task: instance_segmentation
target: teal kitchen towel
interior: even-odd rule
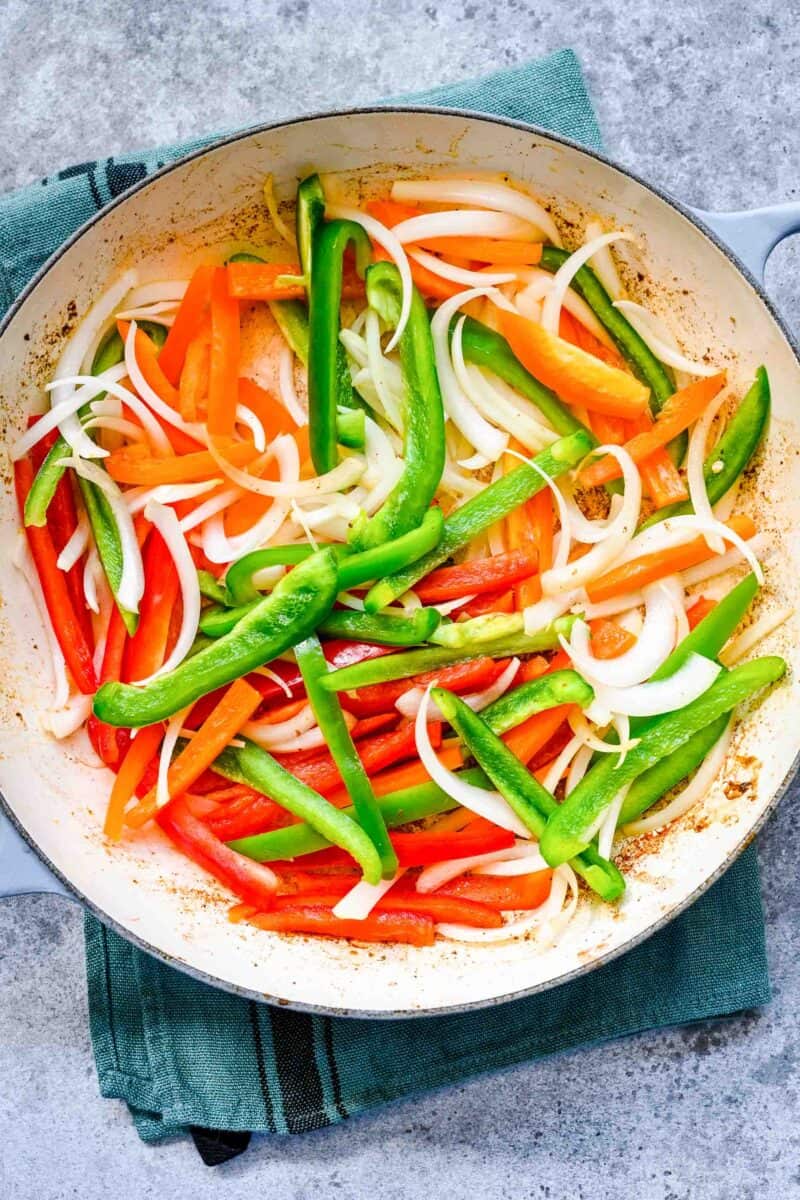
[[[321,1017],[256,1003],[216,990],[156,961],[87,915],[86,940],[91,1030],[102,1094],[127,1101],[141,1137],[148,1141],[190,1130],[206,1162],[219,1162],[245,1147],[249,1131],[300,1133],[324,1127],[380,1103],[492,1069],[651,1028],[725,1014],[767,1002],[769,994],[756,850],[751,847],[712,889],[670,925],[621,958],[573,982],[536,996],[461,1015],[389,1021]],[[105,203],[165,163],[207,143],[208,139],[146,153],[77,165],[0,200],[0,285],[7,306],[51,253]],[[415,102],[471,109],[533,122],[592,146],[600,146],[600,135],[577,60],[570,50],[522,67],[406,98]]]

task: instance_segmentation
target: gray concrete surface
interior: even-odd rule
[[[80,914],[57,899],[31,898],[0,904],[0,1195],[6,1200],[93,1200],[110,1195],[178,1200],[191,1195],[238,1197],[448,1198],[636,1198],[640,1200],[739,1200],[800,1196],[800,1102],[797,1081],[799,963],[796,934],[800,843],[794,793],[760,840],[774,999],[764,1011],[687,1030],[660,1032],[502,1073],[393,1107],[334,1130],[292,1141],[258,1139],[246,1156],[211,1175],[186,1141],[151,1149],[140,1144],[120,1103],[99,1100],[87,1032]],[[800,27],[798,0],[726,3],[484,0],[372,3],[362,0],[158,0],[124,4],[93,0],[6,0],[0,7],[0,188],[14,187],[71,161],[321,107],[343,105],[485,72],[570,44],[583,60],[610,152],[691,203],[730,209],[797,197]],[[768,285],[796,330],[800,321],[797,247],[786,243],[769,264]]]

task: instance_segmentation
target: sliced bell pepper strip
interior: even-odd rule
[[[492,684],[509,663],[486,657],[473,659],[414,677],[379,683],[361,688],[356,692],[342,692],[339,696],[344,707],[359,717],[395,710],[396,701],[411,687],[416,686],[424,687],[430,682],[437,681],[451,690],[460,693],[482,690]]]
[[[217,268],[212,281],[211,296],[211,330],[209,384],[206,422],[209,434],[213,437],[231,436],[234,430],[238,392],[240,352],[240,318],[238,301],[229,294],[227,284],[227,268]]]
[[[256,572],[269,567],[284,565],[295,565],[306,560],[315,551],[311,545],[291,545],[272,547],[254,551],[242,557],[229,566],[225,575],[225,585],[234,606],[241,606],[258,599],[260,594],[252,582],[252,577]]]
[[[549,819],[540,841],[540,849],[546,861],[555,866],[586,850],[599,820],[622,788],[667,756],[680,749],[695,734],[760,690],[779,680],[786,671],[786,661],[777,657],[764,657],[742,664],[719,676],[705,693],[685,707],[653,720],[621,763],[616,755],[607,755],[590,770]]]
[[[703,762],[710,751],[725,731],[730,718],[728,713],[724,713],[718,719],[696,733],[672,754],[667,756],[637,778],[631,786],[623,802],[618,824],[622,825],[637,818],[649,809],[670,790],[685,778]]]
[[[399,353],[404,386],[403,409],[403,470],[397,482],[380,508],[372,517],[355,521],[349,540],[357,549],[366,550],[407,534],[421,523],[437,490],[445,463],[444,413],[427,310],[418,292],[413,288],[409,318],[399,342]],[[398,269],[393,263],[381,262],[368,267],[366,277],[367,301],[389,327],[396,327],[400,319],[403,288]]]
[[[288,281],[300,275],[300,266],[295,263],[274,263],[230,261],[226,267],[228,295],[238,301],[279,301],[305,299],[306,290],[304,285]]]
[[[536,837],[542,837],[548,819],[559,809],[557,802],[505,745],[480,714],[475,713],[458,697],[444,689],[434,688],[431,694],[437,705],[467,746],[476,761],[516,814]],[[570,860],[570,865],[603,899],[610,900],[618,898],[624,890],[624,880],[617,868],[590,847],[583,854]]]
[[[496,909],[467,899],[439,895],[432,893],[425,894],[406,889],[396,894],[393,888],[377,902],[371,911],[369,919],[384,913],[408,913],[436,921],[461,923],[480,928],[501,928],[504,921]],[[338,880],[335,876],[328,876],[317,880],[315,889],[304,890],[295,895],[280,896],[276,901],[276,911],[292,910],[298,903],[311,906],[323,905],[331,908],[353,887],[353,876],[345,876]]]
[[[268,908],[273,904],[278,881],[272,870],[232,851],[215,837],[204,822],[193,816],[186,798],[178,795],[157,813],[157,823],[180,850],[244,901],[260,909]]]
[[[309,295],[309,354],[308,371],[309,423],[312,461],[319,475],[332,470],[338,461],[336,441],[336,413],[339,400],[339,336],[344,252],[351,243],[355,248],[358,273],[363,277],[371,257],[371,245],[362,227],[352,222],[334,221],[319,227],[314,237]]]
[[[766,369],[761,365],[757,370],[754,382],[743,398],[718,442],[709,453],[704,464],[704,481],[710,502],[713,506],[725,495],[746,468],[762,441],[768,427],[771,404],[770,384]],[[672,516],[690,513],[694,510],[689,502],[667,506],[652,515],[639,526],[643,529]]]
[[[418,645],[427,641],[441,623],[441,616],[435,608],[420,608],[405,616],[385,613],[373,614],[349,610],[334,610],[320,623],[318,630],[323,635],[393,646],[403,646]]]
[[[128,637],[128,633],[118,608],[114,606],[111,611],[106,632],[106,639],[102,662],[99,674],[99,683],[121,680],[122,676],[123,664]],[[91,713],[87,727],[98,754],[104,763],[113,767],[119,760],[120,752],[118,737],[118,729],[99,720]]]
[[[189,344],[196,335],[207,314],[211,299],[212,283],[216,268],[211,265],[203,265],[195,269],[176,313],[174,322],[169,331],[158,358],[160,368],[171,384],[177,388]]]
[[[202,569],[198,569],[197,573],[198,581],[198,585],[202,596],[216,603],[225,604],[230,604],[230,598],[226,589],[209,570]]]
[[[307,281],[311,281],[313,255],[315,238],[324,221],[325,211],[325,195],[319,175],[315,173],[302,180],[298,186],[296,200],[296,241],[302,271]]]
[[[600,619],[590,622],[591,637],[590,644],[591,653],[597,658],[602,660],[614,658],[626,652],[635,644],[636,637],[615,621],[608,619]]]
[[[434,923],[430,918],[416,915],[410,912],[382,912],[362,920],[345,920],[334,918],[330,907],[307,905],[296,902],[292,905],[284,905],[279,911],[259,912],[245,919],[247,923],[266,931],[289,933],[301,933],[355,940],[361,942],[398,943],[422,947],[432,945],[435,937]]]
[[[727,374],[723,371],[713,376],[697,379],[667,399],[654,423],[625,443],[624,447],[635,463],[647,462],[650,456],[687,429],[698,419],[725,384]],[[606,483],[621,476],[621,469],[617,460],[611,456],[607,456],[584,468],[580,474],[580,482],[587,488]]]
[[[180,404],[179,391],[166,376],[159,362],[158,346],[145,328],[137,324],[135,343],[136,358],[141,372],[146,382],[165,403],[178,411]],[[123,344],[126,340],[131,322],[118,319],[117,326]],[[163,326],[150,326],[161,331]]]
[[[189,343],[179,381],[179,411],[183,421],[194,422],[199,420],[201,408],[207,401],[210,371],[210,323]]]
[[[365,879],[372,884],[380,881],[382,872],[381,859],[372,840],[351,814],[337,808],[301,780],[296,778],[281,766],[275,758],[251,742],[246,741],[243,748],[229,747],[222,756],[226,778],[234,778],[268,795],[283,808],[297,817],[320,836],[324,843],[340,847],[361,866]]]
[[[95,715],[110,724],[131,727],[152,723],[170,716],[207,693],[234,680],[274,658],[313,630],[330,609],[335,598],[337,583],[335,559],[331,550],[322,550],[301,564],[249,613],[232,632],[185,661],[172,671],[160,676],[141,688],[117,683],[106,683],[98,690],[94,703]]]
[[[365,605],[367,611],[379,611],[408,590],[481,532],[506,516],[513,509],[539,492],[546,484],[541,473],[554,479],[579,462],[593,446],[591,434],[580,431],[556,441],[532,460],[538,470],[523,464],[489,485],[446,518],[442,536],[436,548],[410,566],[395,573],[374,586],[367,595]]]
[[[203,450],[162,458],[152,457],[140,447],[127,447],[113,452],[104,460],[104,465],[112,479],[120,483],[153,486],[164,484],[204,481],[221,475],[218,464],[208,451]],[[220,447],[224,452],[225,457],[233,466],[246,467],[259,455],[252,442],[229,442]]]
[[[349,690],[435,671],[439,668],[479,657],[507,657],[518,654],[536,653],[542,650],[557,648],[560,634],[568,637],[574,618],[557,618],[554,623],[533,635],[520,634],[494,641],[473,642],[473,644],[455,648],[435,646],[392,654],[374,662],[363,662],[331,672],[325,679],[323,685],[326,690],[335,691]]]
[[[499,320],[501,330],[516,356],[531,374],[547,387],[553,389],[566,403],[615,416],[634,418],[647,410],[649,391],[638,379],[617,368],[609,365],[552,333],[539,324],[517,313],[500,311]]]
[[[309,329],[307,309],[303,302],[290,300],[271,302],[269,307],[275,321],[288,344],[303,364],[307,366],[309,354]],[[347,361],[343,346],[342,348],[345,366]]]
[[[605,573],[587,585],[587,594],[593,603],[632,591],[636,591],[648,584],[714,557],[704,537],[700,537],[672,548],[643,555]],[[757,530],[751,518],[745,515],[733,515],[727,523],[727,527],[744,539],[752,538]]]
[[[707,616],[717,607],[717,601],[709,597],[701,596],[693,603],[691,608],[686,612],[690,630],[692,630]]]
[[[504,588],[527,578],[537,570],[537,556],[521,550],[516,550],[509,553],[499,554],[489,558],[474,560],[453,566],[440,568],[432,572],[413,589],[423,604],[436,604],[470,594],[480,594]]]
[[[381,545],[356,553],[349,554],[339,560],[339,587],[344,590],[378,579],[402,569],[424,557],[438,545],[444,526],[444,519],[440,509],[436,505],[427,511],[418,527]]]
[[[573,669],[561,669],[525,682],[514,688],[482,710],[481,716],[495,734],[499,735],[520,725],[534,714],[566,704],[575,704],[584,709],[594,700],[594,689]]]
[[[348,730],[338,698],[323,686],[328,673],[328,666],[317,638],[312,636],[295,645],[295,655],[304,679],[308,699],[331,754],[356,810],[358,820],[379,854],[384,878],[391,878],[397,870],[397,859],[388,837],[387,829],[364,767]]]
[[[552,882],[552,872],[544,870],[517,877],[495,877],[483,875],[464,875],[449,882],[430,894],[437,896],[465,899],[494,908],[500,911],[529,910],[540,907],[549,896]]]
[[[344,409],[340,408],[337,412],[336,425],[336,434],[339,444],[349,448],[358,449],[364,449],[366,442],[366,429],[365,412],[360,409]]]
[[[145,590],[140,603],[139,620],[135,634],[129,640],[125,653],[125,679],[133,681],[145,679],[161,667],[166,654],[172,616],[179,593],[179,581],[173,558],[157,529],[153,528],[148,536],[144,554]]]
[[[164,726],[160,723],[140,730],[137,736],[131,743],[114,781],[105,820],[104,829],[106,836],[113,840],[119,840],[123,831],[125,820],[125,809],[158,749],[164,736]]]
[[[480,262],[484,264],[516,266],[529,266],[538,265],[543,250],[540,243],[525,243],[478,237],[438,237],[423,240],[418,244],[433,253]]]
[[[510,831],[501,829],[486,822],[483,828],[476,829],[470,828],[460,833],[432,830],[391,834],[391,840],[396,852],[400,866],[406,868],[423,866],[444,861],[499,851],[509,848],[514,844],[514,835]]]
[[[30,551],[40,582],[52,629],[77,687],[85,694],[91,694],[97,686],[92,649],[86,638],[82,624],[76,613],[65,574],[57,566],[57,554],[49,531],[46,527],[28,526],[25,530]],[[30,459],[23,458],[14,463],[15,488],[20,512],[24,511],[25,501],[33,484],[34,474]]]
[[[651,680],[656,681],[666,678],[673,674],[684,664],[691,654],[696,653],[715,660],[725,644],[733,634],[753,600],[758,590],[758,582],[751,572],[729,591],[721,600],[715,602],[713,607],[679,643],[661,666],[651,675]]]

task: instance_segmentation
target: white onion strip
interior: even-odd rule
[[[306,704],[297,714],[281,722],[273,723],[256,720],[249,720],[242,728],[242,735],[264,748],[268,749],[306,733],[316,727],[316,718],[310,706]]]
[[[532,848],[530,843],[521,842],[516,845],[524,848],[525,853],[518,858],[496,861],[473,868],[471,873],[478,875],[484,875],[500,877],[514,877],[550,869],[549,865],[544,859],[538,849]]]
[[[204,427],[201,423],[185,421],[173,407],[162,399],[146,381],[137,360],[135,347],[137,327],[136,321],[131,321],[125,341],[125,365],[129,378],[142,399],[162,420],[180,430],[204,445],[209,441]]]
[[[421,705],[415,721],[415,736],[417,752],[423,765],[433,781],[450,796],[471,811],[524,838],[529,838],[531,833],[498,792],[488,791],[466,782],[441,764],[431,744],[425,716],[432,684],[426,689],[425,702]]]
[[[272,538],[285,519],[289,511],[289,506],[285,499],[278,498],[250,528],[237,535],[227,536],[221,509],[203,525],[203,550],[213,563],[228,563],[261,546]],[[268,452],[278,463],[281,482],[274,485],[290,491],[299,487],[299,454],[296,441],[291,435],[285,434],[276,438],[271,444]]]
[[[390,256],[400,274],[402,289],[401,310],[398,322],[387,347],[387,353],[391,352],[398,344],[405,330],[410,315],[413,290],[411,270],[406,253],[395,230],[390,229],[379,221],[358,209],[329,203],[326,207],[326,215],[331,219],[340,219],[353,221],[363,227],[370,239],[382,247]]]
[[[638,684],[627,688],[599,688],[597,702],[612,712],[639,717],[655,716],[681,709],[699,697],[711,686],[721,670],[720,664],[693,652],[678,670],[665,679]]]
[[[101,467],[77,457],[69,457],[59,460],[58,465],[75,470],[78,475],[94,484],[104,493],[119,534],[122,563],[122,570],[117,595],[120,605],[132,612],[138,612],[139,602],[144,590],[144,573],[141,554],[132,519],[121,492],[115,483]]]
[[[173,753],[185,721],[193,706],[192,703],[176,713],[169,719],[160,751],[156,787],[156,808],[162,808],[169,802],[170,798],[168,775]]]
[[[332,915],[338,919],[351,920],[364,920],[369,916],[375,906],[399,880],[404,873],[404,869],[400,868],[391,879],[382,880],[377,884],[371,884],[365,880],[361,880],[339,900],[332,910]]]
[[[66,398],[55,404],[16,440],[9,451],[12,462],[20,459],[52,430],[65,424],[67,419],[107,388],[108,383],[115,383],[125,375],[125,364],[117,364],[99,376],[71,376],[46,385],[44,390],[51,392],[51,399],[56,391],[68,386],[72,389]],[[83,457],[96,458],[105,456],[107,452],[83,435],[82,440],[75,439],[82,448],[80,452]],[[83,384],[78,391],[74,390],[76,384]]]
[[[585,744],[583,734],[576,734],[569,741],[549,766],[542,781],[543,786],[550,792],[554,793],[564,772],[572,761],[575,756]]]
[[[480,867],[503,862],[530,858],[534,848],[530,842],[518,841],[514,845],[503,850],[497,850],[476,855],[435,863],[423,869],[417,879],[416,890],[421,893],[426,894],[433,892],[460,875]]]
[[[593,685],[624,688],[641,683],[650,677],[666,659],[674,648],[676,640],[676,620],[674,608],[667,592],[656,583],[643,589],[646,609],[642,631],[631,649],[615,658],[600,660],[593,655],[590,648],[591,632],[585,621],[578,620],[574,623],[569,640],[561,638],[562,647],[570,656],[576,669]]]
[[[776,630],[790,618],[794,612],[793,607],[781,607],[772,612],[765,613],[739,635],[728,642],[719,655],[719,659],[725,667],[731,667],[737,663],[762,640]]]
[[[308,480],[287,482],[262,479],[231,464],[215,446],[213,439],[209,439],[208,446],[211,455],[224,474],[240,487],[260,495],[270,497],[284,497],[288,499],[299,499],[342,490],[358,482],[366,469],[363,459],[356,457],[346,457],[331,471]],[[275,442],[272,442],[266,453],[272,457],[275,452]],[[279,435],[285,438],[291,435]]]
[[[284,407],[299,428],[308,424],[308,416],[306,411],[300,403],[295,386],[294,371],[295,354],[291,347],[287,343],[282,346],[279,358],[279,392]]]
[[[608,808],[598,833],[598,853],[604,858],[609,859],[611,852],[619,816],[624,800],[631,785],[629,784],[621,788]]]
[[[516,276],[514,272],[498,273],[491,272],[475,271],[455,266],[426,251],[418,249],[413,249],[408,251],[408,257],[434,274],[449,281],[460,284],[465,287],[484,286],[497,286],[515,281]]]
[[[236,405],[236,422],[244,426],[250,431],[255,449],[261,454],[266,448],[267,443],[264,427],[260,419],[254,411],[242,403]]]
[[[719,371],[717,367],[689,359],[675,348],[673,336],[660,319],[640,304],[629,300],[619,300],[614,301],[614,306],[625,315],[632,327],[647,344],[657,358],[667,365],[691,375],[703,377],[711,377]]]
[[[154,452],[163,456],[172,456],[174,452],[166,434],[146,404],[134,393],[113,380],[110,371],[101,376],[75,376],[69,382],[84,385],[96,395],[99,390],[94,388],[96,381],[102,380],[102,389],[128,407],[140,422],[146,432]],[[98,409],[102,413],[108,411],[103,401],[103,409]],[[93,411],[98,411],[95,407],[96,402],[92,404]]]
[[[518,217],[497,211],[453,210],[415,216],[399,223],[393,229],[393,233],[402,244],[426,241],[431,238],[464,236],[498,238],[516,241],[537,241],[538,230],[533,224]]]
[[[81,509],[79,513],[75,529],[59,554],[57,560],[57,567],[62,571],[67,572],[74,566],[85,552],[89,543],[90,529],[88,520],[85,510]]]
[[[553,285],[544,298],[541,323],[545,329],[557,335],[559,327],[559,317],[566,293],[577,271],[599,250],[615,241],[624,240],[631,241],[635,240],[632,234],[619,231],[614,231],[599,236],[578,249],[565,260],[553,276]]]
[[[182,599],[182,617],[180,629],[174,646],[164,663],[147,679],[134,682],[144,683],[175,668],[186,657],[197,635],[201,609],[201,597],[195,565],[177,516],[173,509],[151,500],[144,509],[144,515],[155,527],[161,536],[174,563],[178,577]]]
[[[688,785],[668,804],[656,812],[628,823],[621,830],[622,835],[633,837],[656,831],[672,823],[682,816],[704,798],[725,762],[732,737],[733,717],[726,729],[701,765]]]
[[[690,434],[686,461],[687,471],[687,481],[690,500],[695,513],[701,519],[707,521],[718,520],[713,511],[705,480],[704,463],[706,456],[706,445],[713,421],[728,398],[727,389],[722,388],[696,422]],[[717,535],[707,534],[706,539],[709,549],[715,553],[724,553],[724,545]]]
[[[172,504],[187,500],[193,499],[212,490],[222,483],[221,479],[218,478],[195,483],[175,484],[165,484],[132,488],[125,491],[124,498],[131,513],[135,515],[139,512],[143,511],[149,501],[153,500],[163,504]]]
[[[397,201],[409,203],[451,203],[462,204],[509,214],[531,224],[556,246],[562,245],[558,229],[549,213],[542,204],[526,193],[507,184],[486,180],[444,177],[430,180],[398,180],[392,185],[391,196]]]
[[[602,246],[593,252],[589,264],[612,300],[618,300],[624,296],[624,289],[611,251],[608,246]],[[603,229],[599,221],[589,221],[586,227],[586,244],[593,242],[603,233]]]

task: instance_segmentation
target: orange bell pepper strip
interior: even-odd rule
[[[113,785],[105,820],[104,829],[106,836],[113,840],[119,840],[122,834],[125,818],[125,807],[133,796],[164,736],[164,726],[160,723],[140,730],[130,746],[123,760]]]
[[[723,371],[713,376],[700,378],[669,397],[650,428],[638,433],[625,444],[625,448],[636,463],[640,463],[684,431],[699,418],[724,385],[727,374]],[[598,486],[619,477],[621,473],[617,460],[609,456],[590,465],[581,472],[580,479],[585,487]]]
[[[433,944],[435,935],[434,923],[430,918],[416,915],[410,912],[381,912],[361,920],[345,920],[334,918],[330,907],[299,903],[295,900],[293,904],[283,906],[280,911],[258,912],[244,920],[260,929],[276,932],[293,932],[356,940],[363,942],[408,944],[415,946],[428,946]]]
[[[223,697],[186,747],[171,764],[168,774],[168,787],[171,796],[177,796],[189,790],[191,786],[212,763],[252,715],[261,702],[261,694],[244,679],[238,679],[228,688]],[[134,828],[139,827],[155,814],[157,806],[156,789],[152,788],[136,808],[126,815],[126,823]]]
[[[296,299],[305,299],[307,289],[302,285],[280,285],[276,282],[280,276],[302,276],[302,271],[298,263],[273,263],[237,262],[228,264],[226,269],[228,294],[237,300],[254,301],[270,301]]]
[[[687,499],[688,493],[678,470],[670,458],[665,448],[661,447],[639,464],[640,473],[644,487],[657,508]],[[653,423],[649,415],[645,415],[632,422],[595,413],[591,419],[591,426],[600,444],[623,445],[636,434],[650,429]]]
[[[240,377],[238,381],[238,398],[240,402],[253,410],[261,421],[269,440],[282,433],[294,433],[297,428],[295,420],[278,398],[249,378]]]
[[[206,422],[209,434],[216,437],[231,435],[234,429],[236,404],[238,399],[238,389],[240,350],[240,324],[239,301],[228,294],[226,268],[218,268],[212,281],[211,296],[211,335],[207,418]]]
[[[163,458],[152,457],[139,445],[115,451],[107,457],[104,464],[107,471],[116,482],[121,483],[154,486],[164,483],[198,482],[221,476],[220,468],[210,453],[204,450]],[[225,457],[233,465],[240,467],[248,465],[260,455],[251,442],[231,443],[225,449]]]
[[[184,421],[194,422],[198,420],[208,395],[210,366],[210,324],[202,329],[196,337],[192,339],[187,348],[179,385],[179,412]]]
[[[159,353],[151,338],[141,329],[137,327],[135,342],[136,361],[146,382],[166,404],[177,410],[179,406],[179,393],[166,376],[160,364]],[[121,338],[125,342],[130,326],[130,322],[117,320],[117,328]]]
[[[423,604],[435,604],[472,594],[481,594],[507,587],[532,575],[537,570],[537,557],[535,549],[528,547],[491,557],[436,569],[415,586],[415,591]]]
[[[462,258],[488,265],[502,265],[510,268],[536,265],[541,261],[542,244],[505,241],[478,237],[439,237],[421,240],[420,246],[431,252],[444,255],[450,262],[454,258]]]
[[[208,312],[210,303],[212,282],[216,268],[211,265],[204,265],[197,268],[194,272],[176,313],[174,321],[158,357],[159,365],[163,373],[174,387],[178,384],[189,344],[197,334]]]
[[[591,602],[597,602],[638,590],[647,585],[674,573],[685,570],[716,556],[715,552],[710,550],[704,537],[699,537],[678,546],[648,554],[632,560],[604,574],[587,585],[587,593]],[[756,528],[751,518],[745,515],[735,515],[726,523],[728,528],[745,540],[754,536]]]
[[[615,621],[608,619],[600,619],[590,622],[591,639],[590,643],[591,653],[597,658],[602,660],[615,658],[629,650],[635,644],[636,638]]]
[[[103,658],[99,674],[99,683],[121,680],[125,651],[128,639],[128,633],[118,607],[114,605],[111,609],[107,630]],[[118,729],[102,722],[91,713],[87,727],[99,756],[106,765],[113,766],[119,761],[120,750],[117,735]]]
[[[518,314],[502,311],[498,314],[500,328],[518,359],[540,382],[553,389],[567,403],[594,411],[633,419],[648,408],[649,389],[631,375],[596,358],[592,355],[546,330],[540,325]]]

